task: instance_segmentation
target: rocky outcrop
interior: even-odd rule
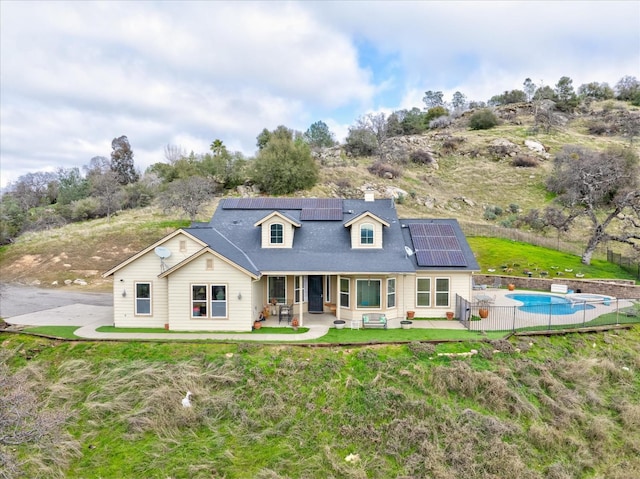
[[[422,135],[411,135],[407,136],[398,136],[389,138],[384,141],[380,147],[379,154],[381,161],[388,163],[404,165],[411,163],[411,154],[418,152],[422,152],[430,156],[433,161],[427,165],[434,168],[438,167],[436,155],[429,142],[429,137]]]

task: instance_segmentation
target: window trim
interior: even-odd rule
[[[364,223],[360,225],[359,231],[360,233],[360,238],[359,242],[360,246],[367,246],[367,247],[375,245],[375,226],[371,223]],[[364,235],[365,231],[370,231],[370,234]],[[368,241],[363,241],[366,239]]]
[[[223,283],[211,283],[209,286],[209,290],[211,293],[211,297],[209,301],[210,305],[210,319],[224,319],[228,318],[228,285]],[[224,316],[220,316],[214,315],[214,304],[221,304],[224,303],[225,307]],[[220,287],[224,288],[224,299],[221,300],[213,297],[213,291],[215,287]]]
[[[272,288],[271,287],[271,281],[280,278],[284,278],[284,297],[276,297],[278,304],[287,304],[287,275],[283,276],[268,276],[267,281],[267,293],[268,297],[267,299],[267,303],[270,303],[272,297],[275,297],[271,293]]]
[[[190,286],[191,291],[190,298],[190,302],[191,318],[193,319],[208,318],[209,310],[209,285],[205,283],[192,283]],[[194,296],[195,288],[200,288],[204,288],[204,299],[195,299]],[[205,312],[204,316],[202,313],[203,305],[197,306],[196,307],[195,303],[204,303]],[[199,309],[199,315],[194,313]]]
[[[340,307],[343,308],[350,309],[350,292],[351,282],[350,278],[340,278],[340,286],[339,284],[340,292]],[[342,287],[344,282],[346,282],[346,289],[344,292]],[[342,303],[345,298],[346,305]]]
[[[153,316],[152,303],[153,305],[152,298],[152,283],[147,281],[141,281],[137,282],[134,282],[134,316]],[[149,298],[138,298],[138,285],[144,285],[144,284],[148,285],[149,289]],[[149,313],[142,313],[138,312],[138,300],[148,300],[149,306]]]
[[[431,291],[432,285],[432,277],[417,277],[416,280],[416,307],[431,307],[432,303],[432,295]],[[419,289],[419,285],[421,281],[428,281],[428,290],[423,290]],[[423,295],[427,295],[428,300],[427,304],[420,304],[419,299],[421,294]]]
[[[381,309],[382,305],[382,280],[378,278],[372,279],[366,278],[368,279],[356,279],[356,310],[363,309],[369,310],[374,309]],[[378,305],[366,305],[366,306],[359,304],[360,299],[359,298],[359,286],[362,282],[366,282],[370,283],[374,281],[378,283]]]
[[[279,222],[274,222],[269,225],[269,245],[284,245],[284,224]],[[274,231],[274,227],[280,227],[279,238],[280,241],[274,241],[274,238],[278,240],[278,232]]]
[[[387,305],[386,303],[387,309],[396,308],[397,289],[396,286],[396,278],[387,278],[386,287],[387,299],[386,297]],[[391,291],[390,284],[393,283],[393,291]],[[393,303],[391,306],[390,298],[393,298]]]
[[[436,277],[434,283],[434,298],[435,302],[434,303],[435,307],[450,307],[451,297],[451,279],[448,277]],[[442,290],[438,290],[438,282],[441,280],[446,280],[447,284],[447,291]],[[447,300],[446,304],[439,304],[439,300],[438,296],[446,293]]]
[[[191,283],[190,288],[191,292],[190,297],[190,319],[211,319],[216,320],[225,319],[229,319],[229,285],[225,283],[216,283]],[[225,316],[213,316],[213,304],[218,303],[224,301],[225,305]],[[213,287],[225,287],[225,300],[218,300],[213,298]],[[194,288],[199,288],[204,286],[205,299],[194,299]],[[197,314],[199,315],[194,314],[195,308],[194,303],[204,303],[205,314]],[[200,313],[202,313],[202,304],[200,307]]]

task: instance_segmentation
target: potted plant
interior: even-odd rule
[[[478,314],[481,319],[485,319],[488,317],[489,311],[489,301],[485,300],[481,300],[477,302],[479,305]]]
[[[412,324],[412,321],[408,320],[401,320],[400,322],[402,330],[403,329],[410,329]]]
[[[407,318],[409,319],[413,319],[415,315],[415,311],[407,311]]]
[[[296,315],[292,318],[291,325],[294,331],[298,331],[297,330],[299,326],[299,320]]]
[[[515,287],[516,286],[512,283],[509,283],[508,286],[508,290],[510,291],[514,291]]]
[[[345,325],[346,322],[343,320],[335,320],[333,321],[335,329],[344,329]]]
[[[452,311],[448,311],[447,310],[446,315],[447,320],[452,320],[454,317],[454,312]]]

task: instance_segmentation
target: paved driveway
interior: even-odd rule
[[[0,287],[0,316],[9,324],[35,326],[50,325],[73,326],[85,326],[91,324],[113,324],[113,293],[91,293],[60,289],[47,289],[3,283]]]

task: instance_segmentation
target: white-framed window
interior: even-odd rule
[[[367,223],[360,225],[360,245],[374,245],[374,225]]]
[[[211,318],[227,318],[227,285],[215,284],[211,286]]]
[[[303,277],[299,276],[294,276],[294,303],[298,304],[304,301],[305,295],[305,282]]]
[[[394,308],[396,305],[396,282],[395,278],[387,278],[387,308]]]
[[[284,227],[282,223],[274,223],[270,225],[270,244],[283,244],[284,240]]]
[[[435,306],[446,307],[450,306],[450,282],[449,278],[435,278]]]
[[[228,287],[224,284],[191,284],[191,318],[226,318],[228,309],[227,296]]]
[[[192,317],[208,317],[208,289],[207,285],[203,284],[193,284],[191,288],[192,290],[192,305]]]
[[[431,306],[431,278],[417,278],[416,298],[416,302],[417,306],[423,307],[427,307]]]
[[[151,283],[145,282],[135,282],[135,315],[151,315]]]
[[[381,280],[377,279],[357,279],[356,284],[357,308],[380,308],[381,304]]]
[[[272,298],[276,298],[277,303],[286,304],[286,276],[268,276],[268,298],[270,302]]]
[[[350,308],[350,280],[347,278],[340,278],[340,306],[346,308]]]

